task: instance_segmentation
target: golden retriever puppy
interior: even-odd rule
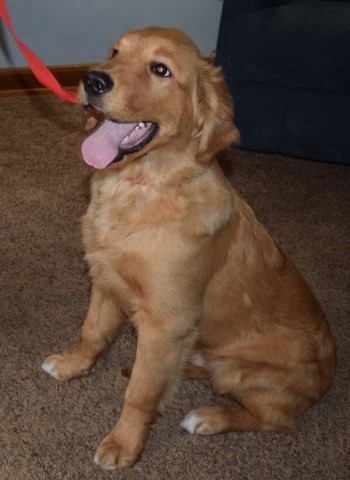
[[[80,86],[80,105],[104,119],[84,141],[82,151],[85,161],[96,169],[92,182],[92,199],[83,221],[83,238],[92,279],[91,301],[77,345],[71,352],[48,357],[42,367],[57,379],[64,380],[79,376],[93,366],[97,357],[109,347],[127,318],[137,329],[137,351],[120,419],[98,448],[94,461],[105,469],[132,466],[142,451],[150,426],[157,414],[171,398],[185,372],[191,378],[209,377],[215,394],[231,395],[238,404],[202,406],[190,412],[182,422],[182,428],[193,434],[209,435],[220,432],[253,430],[291,433],[295,431],[294,417],[299,416],[321,397],[330,386],[335,369],[335,345],[321,308],[297,269],[275,244],[249,207],[226,180],[215,159],[216,153],[239,140],[239,133],[233,122],[232,103],[220,71],[203,60],[193,42],[181,31],[154,27],[130,32],[122,36],[111,48],[108,60],[86,74]]]

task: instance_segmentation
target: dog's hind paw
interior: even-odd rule
[[[180,427],[188,432],[188,433],[193,434],[198,434],[197,428],[199,427],[202,421],[201,420],[199,416],[197,415],[192,411],[191,410],[184,418],[180,425]]]
[[[44,362],[42,365],[42,369],[47,373],[53,377],[53,378],[58,379],[57,375],[55,372],[55,362],[53,361],[48,357]]]
[[[184,418],[180,425],[186,431],[191,434],[206,435],[210,435],[226,431],[225,426],[226,425],[221,418],[217,418],[219,417],[211,412],[218,406],[212,405],[214,406],[208,406],[200,407],[189,412]],[[221,407],[219,405],[219,410]]]

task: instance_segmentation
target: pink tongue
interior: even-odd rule
[[[105,168],[107,166],[115,160],[119,152],[119,145],[122,140],[137,124],[130,123],[120,124],[107,120],[100,127],[84,140],[81,150],[84,161],[89,165],[99,169]]]

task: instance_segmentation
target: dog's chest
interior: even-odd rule
[[[100,252],[102,256],[107,255],[112,261],[121,254],[125,255],[127,254],[132,255],[136,252],[141,253],[143,245],[146,243],[142,241],[142,232],[149,229],[147,225],[147,221],[144,216],[144,210],[147,204],[147,198],[143,192],[122,182],[110,186],[108,180],[100,183],[92,189],[92,198],[87,213],[83,219],[83,236],[86,253],[88,257],[95,253]]]
[[[172,202],[162,200],[143,186],[130,186],[121,184],[119,188],[114,188],[114,193],[104,186],[99,189],[94,188],[91,202],[82,222],[84,245],[87,259],[90,265],[93,278],[103,289],[107,289],[117,296],[119,304],[123,304],[125,312],[137,309],[137,304],[142,300],[145,291],[153,287],[162,274],[161,270],[166,268],[167,263],[183,256],[179,231],[176,220],[180,207],[175,208]]]
[[[156,243],[165,241],[167,229],[182,216],[186,216],[186,206],[182,200],[169,194],[165,195],[143,185],[136,185],[126,181],[114,182],[108,179],[92,188],[92,198],[86,215],[83,220],[83,227],[85,246],[87,250],[96,249],[129,252],[141,252],[145,247],[147,251]]]

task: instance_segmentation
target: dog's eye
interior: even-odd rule
[[[111,51],[111,58],[114,58],[118,53],[119,52],[117,48],[113,48]]]
[[[169,77],[173,75],[171,73],[167,66],[161,63],[156,63],[158,64],[152,64],[151,69],[152,72],[158,76],[163,77]]]

